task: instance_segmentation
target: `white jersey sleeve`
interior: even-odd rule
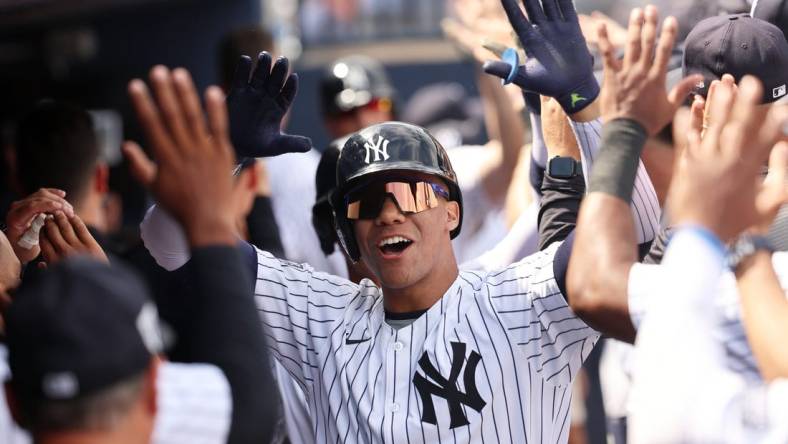
[[[308,265],[277,259],[269,253],[255,248],[257,256],[257,272],[255,288],[255,299],[266,338],[273,355],[299,384],[306,390],[314,381],[311,375],[314,369],[320,368],[333,331],[342,325],[341,320],[344,312],[352,299],[360,297],[359,285],[332,275],[316,272]],[[374,286],[368,281],[362,281],[361,286]]]
[[[186,364],[164,362],[158,367],[157,382],[157,410],[152,441],[153,444],[219,444],[227,441],[232,419],[232,397],[230,385],[222,371],[217,366],[206,364]]]
[[[531,255],[537,251],[538,237],[538,229],[537,224],[539,205],[537,200],[529,205],[520,215],[505,237],[491,249],[471,260],[460,265],[461,270],[479,270],[487,272],[501,269],[514,262],[519,258]]]
[[[643,163],[641,159],[638,167],[635,184],[632,196],[631,209],[636,228],[637,242],[640,244],[654,240],[659,232],[659,224],[661,213],[659,202],[655,190]],[[584,177],[587,185],[594,161],[598,154],[601,147],[602,119],[597,119],[587,122],[576,122],[570,119],[571,125],[575,134],[580,150]]]
[[[144,245],[159,266],[169,271],[176,270],[188,262],[191,256],[189,245],[182,228],[163,208],[153,205],[149,209],[140,225],[140,235]]]
[[[501,271],[488,274],[485,279],[486,288],[493,307],[512,340],[519,348],[531,367],[541,374],[544,381],[557,385],[568,385],[574,378],[600,335],[574,314],[560,290],[554,276],[553,259],[561,243],[555,243],[547,249],[526,258]]]

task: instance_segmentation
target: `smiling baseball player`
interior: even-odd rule
[[[567,442],[572,381],[599,336],[568,308],[563,281],[572,243],[556,244],[503,269],[483,273],[459,271],[450,240],[460,234],[464,209],[456,177],[443,147],[424,129],[399,122],[388,122],[366,128],[350,137],[341,151],[337,168],[337,189],[331,199],[339,237],[350,260],[363,261],[381,285],[363,279],[359,284],[312,270],[310,266],[280,260],[245,243],[250,270],[256,276],[255,291],[258,310],[272,353],[303,388],[310,406],[313,432],[318,442]],[[295,94],[294,75],[286,76],[288,62],[281,58],[270,71],[270,56],[262,54],[250,81],[251,61],[246,57],[239,66],[234,92],[228,101],[231,125],[236,111],[233,99],[257,105],[268,130],[249,131],[255,156],[276,155],[284,150],[278,124]],[[548,0],[544,8],[529,0],[529,14],[539,7],[539,27],[533,27],[534,38],[556,43],[557,49],[539,59],[538,71],[560,69],[572,57],[589,57],[571,0]],[[585,99],[564,101],[574,114],[594,102],[599,91],[589,67],[552,86],[555,95],[571,90]],[[153,239],[174,228],[160,209],[153,208],[142,225],[144,239]],[[158,261],[173,257],[173,247],[145,242]],[[515,0],[503,0],[509,8]]]

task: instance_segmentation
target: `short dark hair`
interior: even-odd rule
[[[97,392],[76,399],[59,401],[37,399],[20,396],[14,389],[13,378],[10,384],[15,395],[19,411],[19,419],[22,427],[33,433],[67,431],[105,431],[114,429],[124,418],[143,394],[146,373],[142,372],[127,378]]]
[[[239,58],[244,54],[252,58],[253,62],[256,62],[256,57],[261,51],[273,51],[273,39],[270,33],[264,29],[258,26],[249,26],[251,27],[240,28],[228,33],[221,41],[219,50],[220,68],[220,79],[224,87],[228,88],[232,81]]]
[[[18,124],[15,141],[17,178],[24,194],[30,194],[43,187],[51,187],[65,190],[72,203],[80,198],[100,157],[100,152],[90,115],[84,109],[72,104],[50,100],[46,100],[38,103]]]

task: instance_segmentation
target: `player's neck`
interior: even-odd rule
[[[445,261],[440,269],[427,274],[422,280],[404,288],[393,288],[381,287],[384,298],[384,308],[391,313],[406,313],[430,309],[441,298],[457,278],[459,272],[456,262],[452,256],[451,260]]]

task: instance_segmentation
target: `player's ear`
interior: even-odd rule
[[[450,232],[457,228],[459,225],[460,208],[458,203],[455,201],[446,201],[447,227],[448,231]]]

